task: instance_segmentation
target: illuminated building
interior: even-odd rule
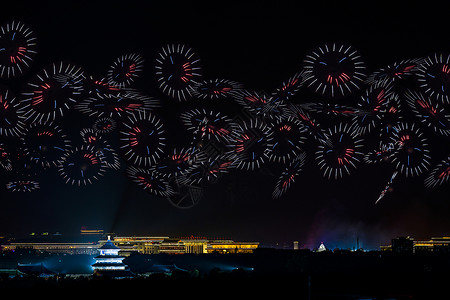
[[[293,248],[294,250],[298,250],[299,248],[299,242],[298,241],[294,241],[293,244]]]
[[[322,243],[324,242],[322,242],[317,250],[317,252],[323,252],[327,250],[324,244]]]
[[[96,271],[124,271],[128,268],[123,262],[124,257],[119,255],[120,248],[116,246],[109,240],[102,246],[98,248],[99,255],[95,257],[95,262],[91,267]]]
[[[93,255],[107,243],[111,243],[118,248],[121,256],[128,256],[133,253],[146,254],[196,254],[219,253],[252,253],[254,249],[258,248],[260,242],[236,242],[232,240],[209,240],[204,237],[192,237],[178,238],[162,237],[142,236],[140,237],[132,236],[126,237],[115,237],[110,240],[101,239],[96,242],[79,243],[61,242],[38,242],[34,241],[28,242],[10,242],[1,246],[4,251],[13,251],[21,249],[33,250],[45,252],[71,254],[86,254]],[[94,236],[98,233],[93,233]]]
[[[114,237],[112,242],[121,249],[121,254],[128,257],[131,253],[152,254],[158,254],[160,244],[165,240],[170,238],[168,237],[155,237],[147,236],[137,237],[134,236],[130,237]],[[101,240],[100,239],[99,244],[102,245],[107,241]]]
[[[391,245],[380,246],[380,251],[391,251],[397,253],[422,253],[426,252],[443,253],[450,253],[450,237],[434,237],[428,240],[417,240],[417,241],[410,237],[398,237],[400,238],[393,239]]]
[[[41,243],[37,242],[15,242],[0,246],[3,251],[31,250],[54,253],[75,254],[86,254],[91,255],[97,253],[98,246],[97,243],[49,243],[43,242]]]
[[[252,253],[257,247],[258,249],[259,243],[257,242],[235,242],[231,240],[225,240],[221,241],[217,241],[209,242],[206,248],[206,253]]]
[[[82,228],[81,226],[80,233],[82,235],[95,235],[102,236],[104,233],[105,232],[101,229],[87,229],[87,227],[83,226]]]
[[[230,240],[209,240],[203,237],[190,237],[177,239],[166,237],[150,237],[114,237],[112,243],[121,249],[120,251],[122,255],[126,256],[133,252],[137,252],[143,254],[195,254],[218,253],[251,253],[259,246],[259,242],[237,242]],[[105,243],[105,241],[99,241],[100,245]]]
[[[413,253],[414,249],[414,241],[411,237],[407,236],[409,237],[401,237],[394,239],[392,239],[392,251],[396,253],[402,253],[404,254],[409,253]]]

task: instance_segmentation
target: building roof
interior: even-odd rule
[[[98,248],[99,249],[120,249],[120,248],[116,246],[109,240],[104,244],[104,245]]]

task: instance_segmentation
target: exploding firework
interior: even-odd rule
[[[338,127],[337,124],[333,129],[329,128],[326,134],[329,141],[326,145],[320,144],[315,154],[320,168],[323,172],[323,176],[329,179],[334,175],[334,179],[342,178],[345,173],[349,175],[352,169],[356,169],[359,162],[363,155],[359,150],[363,145],[363,140],[359,138],[353,128],[347,124],[340,123]]]
[[[45,68],[39,73],[35,75],[26,85],[22,95],[24,107],[28,109],[26,113],[26,117],[33,122],[38,121],[52,121],[59,117],[63,116],[78,100],[81,94],[83,88],[82,81],[84,77],[83,72],[80,68],[64,62],[55,63]]]
[[[436,132],[442,135],[446,136],[450,136],[450,114],[435,100],[429,97],[425,97],[422,93],[416,91],[408,90],[405,94],[406,99],[409,106],[415,115],[420,121],[422,123],[432,128]]]
[[[444,104],[450,104],[449,94],[450,92],[450,54],[435,53],[432,55],[428,56],[420,66],[417,73],[418,79],[420,86],[423,90],[426,95]]]
[[[9,22],[0,27],[0,78],[13,78],[21,75],[30,68],[31,65],[37,52],[37,39],[33,31],[25,24],[19,21],[14,20],[14,21]]]
[[[324,115],[343,116],[357,116],[363,113],[357,108],[352,107],[343,105],[329,103],[315,102],[306,103],[300,104],[298,106],[308,111],[318,114]]]
[[[155,67],[156,71],[157,81],[162,92],[174,99],[181,101],[182,100],[186,100],[190,98],[193,85],[197,84],[202,78],[200,63],[200,59],[198,58],[193,50],[185,45],[180,44],[163,46],[157,58]]]
[[[363,135],[372,132],[381,122],[381,121],[388,112],[388,107],[392,102],[397,101],[398,97],[399,96],[392,91],[392,84],[383,82],[381,84],[377,83],[370,86],[365,90],[363,95],[358,98],[357,105],[361,112],[362,113],[353,117],[353,125],[358,134]]]
[[[450,156],[449,156],[445,159],[444,159],[435,166],[424,180],[425,186],[428,188],[434,188],[443,184],[449,180],[450,176]]]
[[[20,104],[15,97],[14,97],[9,89],[5,88],[0,93],[0,135],[13,136],[18,136],[24,132],[25,122],[25,111],[21,108]]]
[[[396,169],[403,175],[407,177],[412,176],[417,176],[429,169],[431,158],[429,152],[427,141],[423,134],[422,130],[413,123],[412,124],[406,123],[401,123],[393,127],[391,141],[396,145],[396,149],[391,155],[391,161],[395,166]]]
[[[295,182],[295,178],[299,175],[305,162],[305,153],[303,152],[293,159],[281,174],[277,181],[275,188],[272,194],[273,198],[279,198],[290,188],[291,184]]]
[[[34,162],[44,168],[48,168],[52,166],[58,166],[63,156],[71,147],[71,141],[67,139],[66,135],[60,127],[52,122],[37,122],[31,124],[26,130],[26,132],[22,138],[25,147],[24,151],[33,163]]]
[[[122,87],[128,87],[142,74],[144,61],[141,55],[135,53],[123,55],[116,59],[110,67],[107,74],[108,83],[113,86]]]
[[[209,111],[204,109],[200,110],[198,109],[194,109],[185,112],[180,115],[181,120],[186,127],[187,130],[196,135],[199,135],[202,140],[209,140],[214,139],[220,142],[225,141],[229,141],[234,129],[233,128],[232,119],[220,112],[214,111]]]
[[[209,157],[203,162],[202,162],[181,177],[179,181],[185,184],[192,185],[196,185],[201,184],[205,182],[211,183],[216,181],[224,174],[228,173],[230,169],[234,168],[237,160],[234,156],[231,156],[227,154],[220,154],[213,158]]]
[[[123,90],[123,89],[117,86],[112,85],[106,81],[108,80],[106,79],[99,79],[95,78],[91,75],[90,75],[85,78],[84,77],[83,84],[84,98],[91,96],[100,96],[106,94],[110,94],[117,95],[124,91]]]
[[[268,119],[276,119],[289,117],[291,112],[286,104],[280,99],[276,97],[268,95],[264,92],[260,92],[245,90],[241,90],[235,94],[234,100],[248,111],[256,116],[259,116]]]
[[[117,94],[108,93],[90,97],[82,101],[75,106],[79,111],[90,116],[114,118],[119,118],[126,117],[127,115],[138,111],[151,110],[159,106],[159,101],[149,96],[133,91],[124,91]]]
[[[366,84],[370,85],[375,84],[382,84],[395,82],[409,76],[415,75],[419,67],[422,63],[424,59],[408,59],[399,61],[382,68],[374,72],[367,77]]]
[[[153,168],[156,172],[160,173],[163,177],[168,178],[176,178],[176,182],[180,182],[179,177],[184,175],[190,172],[201,164],[205,162],[207,158],[205,154],[197,149],[192,147],[190,148],[180,148],[182,149],[173,148],[173,152],[161,158],[157,164]]]
[[[14,192],[31,192],[40,188],[39,183],[35,181],[29,180],[18,180],[20,181],[16,181],[8,182],[6,185],[7,190]]]
[[[106,166],[103,161],[102,157],[97,156],[96,152],[93,146],[89,145],[82,145],[66,152],[62,158],[59,166],[58,167],[58,171],[65,181],[66,184],[79,185],[77,186],[91,184],[105,174]]]
[[[259,119],[255,118],[241,123],[243,124],[238,124],[238,128],[233,143],[233,151],[238,155],[246,155],[238,161],[237,166],[238,169],[254,170],[255,168],[259,168],[267,161],[270,150],[269,146],[272,141],[272,132],[270,127]]]
[[[191,90],[191,95],[196,98],[203,99],[210,99],[212,100],[227,99],[233,96],[235,93],[243,88],[243,85],[234,81],[223,79],[210,79],[201,81],[192,85]]]
[[[95,152],[98,157],[100,157],[106,166],[107,167],[116,170],[120,169],[120,162],[119,157],[116,150],[112,147],[110,145],[104,137],[100,135],[100,133],[90,128],[84,128],[80,133],[82,137],[84,143],[93,146]]]
[[[307,55],[304,60],[304,84],[315,92],[333,98],[348,95],[359,89],[366,78],[366,69],[365,64],[362,60],[358,51],[351,46],[334,43],[331,45],[326,44],[319,47]]]
[[[148,169],[140,168],[132,166],[127,166],[126,173],[129,178],[138,185],[151,194],[165,197],[169,196],[174,195],[174,191],[167,181],[167,179],[157,172]]]
[[[123,123],[123,130],[120,131],[122,145],[120,146],[124,151],[125,158],[132,163],[139,166],[150,166],[155,164],[160,158],[165,151],[165,145],[166,147],[162,120],[149,112],[139,111],[137,113],[133,113]]]
[[[4,141],[0,141],[0,168],[1,166],[4,170],[11,171],[12,171],[12,164],[10,156],[10,154],[8,151],[8,147],[6,146]]]
[[[273,92],[271,94],[272,97],[286,101],[292,98],[295,94],[301,87],[303,84],[303,74],[302,72],[298,72],[291,77],[285,81],[283,81],[281,85]]]
[[[299,155],[302,150],[302,146],[306,139],[306,128],[302,126],[299,120],[293,117],[290,117],[286,119],[281,119],[272,123],[271,129],[273,138],[271,143],[268,146],[270,150],[268,157],[270,161],[286,163],[286,162]]]
[[[117,126],[117,122],[113,119],[108,117],[101,117],[103,118],[96,119],[96,120],[92,126],[93,129],[97,132],[101,134],[109,133],[113,131]]]
[[[393,142],[384,144],[381,140],[378,147],[378,148],[369,152],[365,154],[364,159],[365,162],[369,164],[379,163],[383,162],[387,162],[390,160],[390,156],[393,152],[395,150],[396,146]]]
[[[302,126],[306,128],[308,133],[317,141],[321,143],[325,143],[326,145],[326,138],[324,130],[320,127],[320,124],[316,122],[316,120],[311,117],[308,112],[307,112],[298,105],[289,104],[288,106],[291,111],[295,117],[299,120]]]

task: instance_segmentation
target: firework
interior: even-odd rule
[[[424,183],[427,188],[434,188],[443,184],[449,180],[450,176],[450,156],[446,156],[448,157],[439,162],[431,171],[426,178],[425,177]]]
[[[264,92],[251,91],[247,90],[239,90],[235,95],[233,99],[240,105],[244,107],[247,111],[257,116],[269,119],[276,119],[289,117],[291,114],[291,112],[286,104],[280,99],[274,96],[270,96]]]
[[[417,59],[408,59],[399,61],[382,68],[374,72],[368,76],[366,80],[366,84],[370,85],[375,84],[382,84],[395,82],[409,76],[416,74],[418,67],[423,63],[423,59],[419,58]]]
[[[326,44],[319,47],[307,55],[304,60],[304,84],[310,88],[315,92],[332,98],[336,98],[340,96],[346,96],[359,89],[366,78],[366,69],[365,64],[362,60],[358,51],[351,46],[334,43],[330,45]]]
[[[152,110],[159,106],[159,101],[149,96],[133,91],[123,91],[117,94],[108,93],[89,97],[76,105],[75,108],[81,112],[90,116],[114,118],[120,118],[125,117],[129,114],[134,112],[148,110]]]
[[[159,118],[149,112],[139,111],[137,113],[133,113],[123,123],[124,130],[120,131],[122,145],[120,146],[124,151],[125,158],[136,165],[141,166],[150,166],[156,163],[164,152],[166,144],[165,143],[166,138],[164,136],[163,124]]]
[[[298,155],[302,150],[302,146],[306,139],[306,128],[302,126],[299,120],[293,117],[288,117],[290,118],[278,120],[272,123],[271,129],[273,138],[271,142],[268,146],[270,150],[268,154],[269,160],[274,162],[285,163]]]
[[[300,89],[303,84],[303,72],[298,72],[285,81],[283,81],[281,85],[273,92],[272,91],[271,96],[285,101],[291,99],[295,94]]]
[[[132,166],[128,166],[126,170],[126,174],[132,181],[136,183],[146,191],[152,194],[165,197],[169,196],[174,195],[174,191],[166,179],[157,172],[148,169],[140,168]]]
[[[207,158],[205,154],[197,149],[192,147],[188,148],[173,148],[172,153],[165,156],[160,159],[153,169],[159,173],[166,178],[176,178],[179,182],[179,177],[184,175],[190,172],[201,164],[205,162]]]
[[[270,150],[269,145],[272,141],[272,132],[270,127],[259,119],[255,118],[238,124],[238,128],[233,143],[233,151],[238,155],[244,155],[246,156],[237,163],[237,168],[241,169],[252,170],[259,168],[267,161]]]
[[[429,97],[425,97],[422,93],[416,91],[408,90],[405,94],[406,99],[409,106],[415,115],[420,121],[422,123],[432,128],[436,132],[442,135],[446,136],[450,136],[450,114],[435,100]]]
[[[12,181],[7,183],[6,186],[7,190],[14,192],[31,192],[40,188],[39,183],[35,181],[29,180],[20,180],[18,181]]]
[[[356,169],[356,165],[364,155],[359,150],[363,145],[363,140],[359,138],[353,128],[347,124],[341,124],[337,125],[333,129],[329,128],[326,134],[329,141],[327,145],[320,144],[315,154],[320,168],[323,172],[323,176],[329,179],[331,179],[334,174],[334,179],[342,178],[345,173],[349,175],[352,169]]]
[[[315,102],[311,102],[309,103],[304,103],[297,105],[300,107],[308,111],[318,114],[324,115],[345,116],[357,116],[363,113],[358,109],[353,107],[342,105],[329,103]]]
[[[142,74],[144,61],[141,55],[134,53],[123,55],[116,59],[110,67],[107,74],[108,83],[113,86],[121,87],[125,87],[129,86]]]
[[[380,142],[379,147],[375,150],[373,150],[365,154],[364,158],[363,158],[365,162],[369,164],[385,162],[390,160],[390,156],[396,148],[396,145],[392,142],[385,144],[381,141]]]
[[[203,162],[202,162],[181,177],[179,181],[185,184],[192,185],[197,185],[206,182],[210,183],[215,182],[218,178],[224,174],[229,172],[229,170],[235,167],[237,161],[236,157],[225,154],[221,154],[213,158],[209,157]]]
[[[1,166],[4,170],[11,171],[12,171],[12,164],[10,156],[10,153],[8,152],[8,148],[4,141],[0,141],[0,168]]]
[[[93,96],[100,96],[106,94],[110,94],[117,95],[124,91],[123,90],[123,89],[117,86],[111,85],[113,84],[108,83],[107,79],[99,79],[95,78],[91,75],[88,75],[83,81],[83,86],[84,94],[88,96],[86,97]]]
[[[412,124],[406,123],[401,123],[393,127],[391,140],[396,146],[396,150],[391,155],[391,161],[395,166],[396,169],[403,175],[407,177],[412,176],[418,176],[429,168],[431,157],[429,156],[429,152],[427,141],[423,134],[422,130],[413,123]]]
[[[263,92],[260,92],[245,90],[244,89],[237,92],[234,98],[235,101],[246,109],[250,112],[255,113],[260,111],[274,99],[270,96]]]
[[[71,141],[67,139],[66,135],[60,127],[52,122],[37,122],[31,124],[26,130],[26,132],[22,138],[25,148],[24,150],[27,156],[34,162],[42,167],[47,168],[59,165],[60,162],[63,156],[71,147]]]
[[[243,88],[243,85],[234,81],[223,79],[210,79],[208,80],[204,80],[199,82],[192,85],[191,90],[191,95],[196,98],[203,99],[209,99],[213,100],[226,99],[235,94],[235,93]]]
[[[225,115],[220,112],[195,109],[184,112],[180,116],[181,120],[188,130],[194,134],[199,134],[201,139],[212,140],[210,139],[215,139],[220,142],[230,140],[230,137],[233,132],[233,126],[231,118]]]
[[[109,133],[113,131],[117,126],[117,122],[113,119],[108,117],[101,117],[103,118],[96,119],[96,120],[92,126],[93,129],[97,132],[101,134]]]
[[[273,98],[272,98],[270,102],[265,105],[260,109],[256,111],[256,116],[259,116],[267,120],[273,121],[278,120],[286,119],[293,116],[292,112],[288,107],[288,105],[281,100],[277,100]]]
[[[398,95],[392,92],[392,84],[383,82],[374,84],[368,87],[361,96],[357,99],[357,106],[362,113],[353,117],[353,124],[358,134],[363,135],[372,132],[381,122],[381,121],[388,112],[388,108],[390,104],[398,99]]]
[[[323,144],[327,144],[327,138],[326,138],[324,130],[320,127],[320,124],[316,122],[316,120],[311,117],[308,112],[307,112],[298,105],[288,104],[288,106],[292,113],[300,122],[302,126],[306,128],[308,133],[317,141]]]
[[[24,131],[25,123],[25,111],[21,108],[20,104],[12,94],[9,89],[5,88],[0,93],[0,135],[13,136],[17,136],[21,135]]]
[[[273,198],[279,198],[290,188],[291,184],[295,182],[295,179],[299,174],[302,170],[305,160],[305,154],[304,152],[296,156],[293,160],[289,162],[289,164],[281,174],[277,181],[275,188],[272,194]]]
[[[21,75],[30,68],[31,65],[37,52],[37,40],[33,31],[25,24],[19,21],[14,20],[14,21],[9,22],[0,27],[0,78],[13,78]]]
[[[450,55],[441,53],[435,53],[432,55],[428,56],[420,66],[417,73],[419,84],[422,89],[427,96],[432,98],[444,104],[450,104],[449,94],[450,92]]]
[[[156,60],[155,70],[156,70],[157,81],[162,92],[174,99],[180,100],[186,100],[190,98],[193,85],[198,83],[202,78],[200,63],[200,61],[193,50],[185,45],[180,44],[163,46]]]
[[[117,152],[106,140],[99,132],[94,130],[90,128],[84,128],[80,133],[82,137],[84,143],[90,145],[94,147],[94,151],[98,157],[100,157],[104,163],[106,167],[116,170],[120,169],[120,161]]]
[[[28,109],[26,113],[26,117],[33,122],[40,121],[52,121],[59,117],[63,116],[65,112],[69,111],[72,106],[76,103],[80,96],[83,88],[82,83],[84,77],[82,69],[67,63],[62,62],[55,63],[45,68],[39,73],[35,75],[27,84],[22,94],[22,100],[24,107]]]
[[[58,171],[65,181],[66,184],[79,185],[77,186],[91,184],[105,174],[106,166],[103,161],[102,157],[98,156],[93,146],[89,145],[82,145],[66,152],[62,158],[58,167]]]
[[[383,190],[382,191],[379,196],[375,202],[376,205],[381,199],[385,197],[385,196],[388,192],[392,192],[393,188],[392,187],[393,182],[396,177],[398,173],[398,171],[393,171],[395,172],[391,175],[390,179]]]

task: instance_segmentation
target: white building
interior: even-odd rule
[[[127,271],[128,267],[123,262],[124,257],[119,255],[120,248],[116,246],[111,242],[108,237],[108,241],[102,246],[98,249],[99,255],[94,258],[96,262],[91,266],[95,271],[100,271],[100,273],[105,274],[104,270],[108,272],[111,271]]]

